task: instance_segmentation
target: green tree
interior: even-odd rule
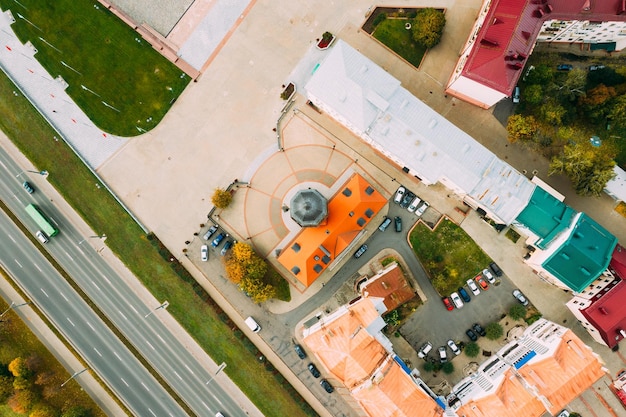
[[[33,407],[33,409],[29,415],[29,417],[58,417],[60,412],[51,406],[44,404],[39,403]]]
[[[92,412],[89,410],[81,406],[73,406],[63,412],[62,417],[92,417]]]
[[[232,194],[228,191],[221,188],[216,188],[212,197],[212,202],[214,206],[220,209],[225,209],[231,204],[232,200]]]
[[[575,68],[567,73],[566,77],[562,84],[558,87],[557,91],[559,96],[571,101],[575,100],[576,98],[585,94],[585,88],[587,73],[587,71],[579,68]]]
[[[614,124],[619,127],[626,127],[626,95],[622,95],[612,100],[611,109],[608,116],[612,119]]]
[[[526,82],[530,85],[548,85],[552,83],[555,71],[553,67],[545,64],[541,64],[536,66],[534,70],[530,71],[526,78]]]
[[[432,48],[440,42],[441,38],[446,21],[444,13],[433,8],[426,8],[419,10],[413,22],[412,29],[412,35],[414,40],[419,44],[427,48]]]
[[[503,336],[503,330],[502,326],[498,323],[497,322],[493,322],[489,324],[488,324],[485,329],[486,335],[487,338],[491,340],[496,340]]]
[[[562,124],[562,118],[567,114],[567,110],[560,104],[556,100],[552,99],[549,99],[539,107],[539,115],[542,121],[551,125],[557,126]]]
[[[533,84],[525,88],[523,94],[523,100],[532,105],[537,105],[543,102],[544,98],[544,91],[541,85],[537,84]]]
[[[454,371],[454,365],[451,363],[453,362],[447,362],[442,365],[442,371],[446,374],[452,374]]]
[[[520,320],[526,317],[526,307],[520,304],[514,304],[509,310],[508,315],[514,320]]]
[[[480,349],[477,343],[475,342],[470,342],[465,346],[464,351],[464,353],[469,357],[476,357],[479,353]]]
[[[31,390],[25,389],[27,390],[16,390],[14,394],[9,398],[8,403],[12,410],[18,413],[24,414],[28,413],[39,400],[39,397],[37,393]]]
[[[527,116],[527,117],[517,114],[509,116],[507,124],[508,141],[515,144],[518,140],[527,141],[532,139],[538,130],[538,124],[533,116]]]
[[[8,398],[12,395],[14,390],[13,385],[13,381],[11,377],[2,375],[4,376],[0,376],[0,403],[4,404]]]
[[[435,367],[434,363],[426,360],[422,366],[425,372],[430,372],[434,371]]]
[[[612,87],[608,87],[603,84],[600,84],[594,88],[587,91],[586,95],[579,97],[578,102],[585,117],[594,123],[599,123],[604,121],[611,109],[609,105],[611,103],[611,99],[616,96],[616,90]]]

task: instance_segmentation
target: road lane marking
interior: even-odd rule
[[[186,367],[189,372],[191,372],[191,374],[195,375],[191,368],[186,364],[184,366]]]
[[[174,370],[175,375],[182,381],[183,380],[181,376],[175,371]]]
[[[39,265],[35,263],[33,264],[39,272],[43,272],[42,269],[38,266]]]
[[[63,294],[65,293],[59,292],[59,294],[63,297],[66,302],[69,302],[68,298]]]
[[[122,378],[120,378],[123,383],[128,387],[129,387],[129,384]]]
[[[147,340],[145,340],[145,341],[152,350],[155,350],[154,346]]]
[[[138,314],[138,312],[135,308],[134,306],[130,305],[130,307],[134,312]]]
[[[110,286],[111,284],[110,280],[105,276],[105,275],[101,274],[102,277]]]
[[[87,324],[91,329],[91,330],[95,332],[95,328],[88,322],[86,322]]]
[[[101,358],[102,356],[102,355],[94,346],[94,350]]]
[[[66,316],[67,321],[74,327],[75,327],[75,325],[68,316],[67,318]]]
[[[150,392],[149,388],[142,382],[141,381],[141,385],[145,388],[146,391]]]
[[[21,268],[23,268],[23,267],[17,259],[15,259],[16,264]]]
[[[157,416],[149,407],[148,409],[153,416],[157,417]]]
[[[126,316],[122,313],[122,311],[118,309],[118,311],[122,317],[126,320],[128,320]]]
[[[120,362],[124,362],[123,361],[119,355],[118,356],[117,352],[114,351],[114,355],[117,357]]]
[[[98,290],[102,292],[101,290],[96,283],[92,280],[93,281],[91,281],[95,288]]]
[[[17,243],[16,241],[11,234],[8,234],[9,238],[14,242],[12,243]]]
[[[201,401],[202,403],[205,407],[206,408],[210,411],[210,409],[208,405],[203,401]]]
[[[49,298],[49,296],[43,288],[40,288],[40,289],[45,296]]]
[[[68,257],[70,260],[74,261],[73,257],[66,251],[65,252],[65,253]]]
[[[162,337],[161,338],[160,334],[157,334],[157,336],[160,340],[161,342],[165,344],[166,343]]]

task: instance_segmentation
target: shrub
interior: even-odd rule
[[[526,307],[520,304],[514,304],[509,310],[508,315],[514,320],[520,320],[526,317]]]
[[[327,31],[325,32],[324,32],[322,36],[322,40],[325,42],[331,42],[329,41],[333,38],[333,34]]]
[[[430,372],[434,371],[435,367],[434,363],[427,361],[422,366],[425,372]]]
[[[498,323],[497,322],[493,322],[488,325],[487,325],[485,329],[486,335],[487,338],[491,340],[496,340],[503,336],[503,330],[502,326]]]
[[[451,363],[453,362],[447,362],[442,365],[442,371],[446,374],[450,374],[454,372],[454,365]]]
[[[465,346],[464,353],[469,357],[476,357],[479,353],[480,349],[477,343],[475,342],[470,342]]]
[[[440,41],[446,21],[445,16],[442,11],[431,8],[426,8],[420,10],[417,14],[412,27],[413,31],[412,34],[415,41],[419,44],[427,48],[431,48],[437,45]]]
[[[225,209],[231,204],[232,200],[232,194],[228,191],[221,188],[216,188],[212,197],[212,202],[217,208],[221,209]]]
[[[397,260],[395,257],[391,256],[386,258],[385,258],[381,261],[381,265],[384,267],[388,266],[390,264],[396,262],[397,264]]]
[[[386,13],[382,12],[384,13],[379,13],[373,20],[373,26],[375,27],[377,26],[385,20],[387,19],[387,17]]]

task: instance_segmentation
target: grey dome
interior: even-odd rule
[[[290,213],[293,220],[303,227],[312,227],[317,226],[327,217],[328,211],[326,198],[320,194],[316,189],[308,189],[298,191],[291,201]]]

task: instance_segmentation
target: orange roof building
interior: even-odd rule
[[[332,376],[343,384],[368,416],[393,417],[411,416],[416,417],[434,417],[443,415],[443,401],[436,402],[434,393],[418,378],[413,376],[404,363],[394,354],[391,343],[381,332],[385,324],[375,307],[372,299],[362,298],[350,305],[343,306],[311,327],[304,330],[304,342],[308,348],[319,360]]]
[[[355,240],[370,221],[387,203],[387,199],[377,191],[359,174],[354,174],[346,183],[330,200],[328,204],[328,217],[324,223],[316,227],[303,228],[296,238],[285,247],[277,258],[278,262],[288,270],[303,284],[307,287],[311,285],[332,262]]]
[[[554,415],[599,379],[607,372],[598,356],[569,329],[547,320],[541,319],[530,326],[518,340],[510,342],[487,361],[480,366],[477,372],[458,383],[453,389],[450,404],[459,416],[474,417],[513,417],[522,415],[528,417],[539,417],[547,411]]]
[[[377,274],[360,284],[359,292],[365,297],[371,298],[381,315],[396,308],[415,297],[415,292],[406,279],[402,270],[397,263],[392,263]]]

